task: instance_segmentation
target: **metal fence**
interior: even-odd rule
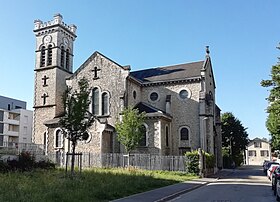
[[[75,156],[75,166],[79,167],[80,165],[84,168],[99,167],[105,167],[109,168],[116,167],[128,167],[128,157],[129,159],[129,166],[141,169],[152,170],[158,170],[181,171],[186,171],[186,163],[187,159],[183,156],[166,156],[146,154],[131,154],[130,156],[119,153],[100,154],[88,153],[82,153],[82,156],[78,155]],[[58,153],[48,153],[48,159],[60,166],[65,166],[68,161],[68,167],[71,161],[71,155],[66,155]],[[68,158],[68,160],[65,159]]]
[[[166,156],[147,154],[130,154],[130,156],[120,153],[108,153],[104,154],[86,153],[79,153],[75,158],[75,166],[82,166],[83,168],[100,167],[106,167],[110,168],[115,167],[128,167],[128,157],[129,159],[129,166],[141,169],[152,170],[158,170],[181,171],[186,171],[186,162],[187,160],[185,156]],[[65,167],[67,161],[69,167],[71,160],[71,155],[68,155],[64,152],[58,152],[45,154],[44,145],[35,144],[29,143],[17,143],[11,145],[11,144],[0,147],[0,160],[4,160],[9,157],[17,155],[24,151],[30,152],[34,156],[37,161],[44,160],[49,160],[53,162],[59,166]]]

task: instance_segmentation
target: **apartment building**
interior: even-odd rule
[[[16,147],[20,143],[31,143],[32,131],[33,115],[33,111],[26,109],[26,102],[6,97],[0,95],[0,147]]]

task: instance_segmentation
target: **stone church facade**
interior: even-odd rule
[[[205,60],[196,62],[141,70],[132,72],[130,66],[122,66],[99,52],[95,52],[73,73],[73,47],[76,36],[76,25],[65,25],[60,14],[56,14],[50,22],[43,22],[39,20],[35,20],[36,51],[34,99],[34,120],[33,143],[44,144],[46,153],[53,152],[63,154],[70,149],[70,143],[62,135],[58,122],[64,111],[62,95],[68,86],[77,89],[79,80],[84,77],[88,80],[91,91],[89,109],[97,118],[93,124],[88,130],[89,138],[85,141],[78,143],[77,151],[97,153],[117,153],[124,152],[123,148],[117,140],[117,134],[114,127],[116,121],[121,119],[121,111],[128,106],[132,106],[142,112],[146,112],[146,119],[144,124],[145,132],[143,140],[135,152],[163,155],[182,155],[187,151],[195,150],[199,148],[216,155],[218,168],[222,166],[221,145],[220,111],[215,102],[215,81],[208,46],[206,50]]]

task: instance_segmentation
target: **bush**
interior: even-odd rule
[[[205,155],[206,159],[206,168],[214,168],[215,166],[215,156],[212,154],[211,154],[204,152],[203,154]]]
[[[8,164],[2,161],[0,161],[0,172],[5,172],[9,171],[9,167]]]
[[[187,170],[190,174],[191,173],[198,175],[199,173],[199,156],[198,151],[194,151],[192,152],[188,152],[184,155],[187,157],[187,162],[186,164]]]
[[[45,169],[54,169],[55,168],[55,164],[48,160],[44,161],[46,160],[40,160],[42,161],[36,162],[35,166],[36,164],[36,168]]]
[[[55,168],[55,164],[48,160],[42,160],[38,162],[35,161],[35,157],[29,152],[21,152],[19,155],[19,156],[18,160],[12,159],[14,160],[7,160],[7,162],[0,161],[0,172],[15,171],[31,171],[37,168],[44,169],[53,169]]]

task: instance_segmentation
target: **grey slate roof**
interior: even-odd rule
[[[197,61],[199,62],[195,62],[183,64],[169,66],[154,68],[143,70],[131,72],[130,75],[131,76],[138,80],[142,82],[165,81],[172,80],[189,78],[198,77],[199,77],[201,72],[200,71],[203,67],[204,61]]]

